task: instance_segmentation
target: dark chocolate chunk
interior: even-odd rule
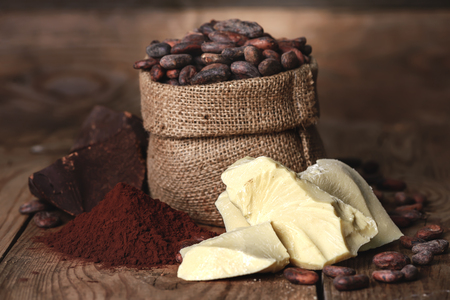
[[[51,203],[62,210],[72,215],[77,215],[83,212],[88,212],[100,202],[106,194],[120,181],[141,189],[145,178],[145,158],[142,154],[142,142],[135,131],[129,126],[125,126],[106,140],[80,149],[58,160],[48,167],[30,176],[29,180],[30,190],[34,195]]]

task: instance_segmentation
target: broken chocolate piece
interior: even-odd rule
[[[33,174],[29,179],[29,188],[34,195],[51,203],[69,214],[74,215],[91,211],[117,183],[123,182],[141,189],[145,178],[145,158],[142,154],[142,140],[131,126],[125,126],[103,142],[98,142],[80,149],[58,160],[47,168]],[[98,138],[103,134],[95,135],[91,136]]]
[[[75,140],[70,152],[73,152],[96,143],[105,141],[112,136],[116,134],[121,130],[132,130],[137,136],[139,141],[141,141],[142,154],[145,158],[148,142],[148,134],[143,127],[143,121],[136,116],[128,112],[117,112],[106,107],[98,105],[94,107],[89,115],[83,123],[79,135]]]

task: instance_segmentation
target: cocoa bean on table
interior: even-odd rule
[[[230,68],[232,73],[245,76],[248,78],[251,78],[260,77],[261,75],[256,67],[252,64],[248,62],[244,61],[236,61],[231,64]]]
[[[356,273],[355,269],[347,267],[339,266],[325,266],[322,271],[323,271],[324,274],[330,277],[344,276],[355,275]]]
[[[307,285],[312,285],[316,283],[319,279],[319,277],[317,273],[313,271],[299,268],[286,268],[283,272],[283,274],[286,279],[292,283],[296,284]]]
[[[215,31],[210,33],[209,32],[208,36],[210,40],[219,43],[235,43],[237,47],[238,46],[242,46],[248,39],[248,37],[244,35],[235,32],[227,31]]]
[[[431,224],[419,229],[414,236],[425,240],[428,241],[441,237],[443,233],[443,228],[440,226],[436,224]]]
[[[245,61],[246,61],[257,67],[262,60],[262,55],[261,51],[257,48],[253,46],[249,45],[251,46],[246,46],[244,49],[244,55]]]
[[[421,243],[425,243],[426,241],[422,239],[415,237],[406,236],[402,236],[401,238],[400,236],[400,244],[405,248],[410,249],[414,246]]]
[[[406,184],[404,181],[395,179],[387,178],[378,182],[377,187],[379,190],[388,191],[402,191],[406,189]]]
[[[171,54],[165,56],[161,58],[160,63],[161,66],[166,69],[180,69],[183,67],[192,63],[192,56],[188,54]]]
[[[443,239],[438,239],[430,241],[423,243],[417,244],[412,247],[412,252],[414,253],[418,253],[427,250],[431,252],[435,255],[443,253],[449,248],[449,243],[447,240]]]
[[[169,44],[165,43],[157,43],[155,44],[149,45],[146,50],[146,54],[147,53],[149,57],[156,58],[160,58],[171,53],[171,48],[172,48]]]
[[[386,283],[394,283],[402,281],[404,278],[404,273],[400,271],[390,270],[376,270],[378,271],[373,271],[372,276],[375,280]]]
[[[250,38],[256,38],[262,36],[264,32],[263,28],[258,24],[256,22],[242,21],[238,19],[228,19],[230,20],[221,21],[217,22],[214,26],[214,30],[225,31],[229,31],[239,33],[244,35]]]
[[[404,275],[405,280],[410,281],[417,280],[419,277],[419,273],[418,269],[414,265],[410,264],[407,265],[401,269],[401,272],[405,274]]]
[[[61,222],[61,216],[59,212],[57,211],[40,211],[35,214],[33,218],[34,221],[37,226],[43,228],[50,228],[58,226]]]
[[[412,211],[410,210],[422,211],[423,207],[424,206],[420,203],[417,203],[409,205],[404,205],[396,207],[395,210],[396,211]]]
[[[49,210],[53,207],[51,205],[44,201],[39,199],[35,199],[28,202],[27,202],[20,206],[19,211],[22,214],[32,214],[41,211]]]
[[[271,58],[268,58],[264,60],[258,65],[258,69],[262,76],[268,76],[280,73],[282,71],[282,67],[281,62],[275,59]]]
[[[396,203],[396,204],[401,206],[403,205],[407,205],[414,204],[415,202],[414,198],[410,196],[404,192],[396,192],[394,195],[394,199]]]
[[[420,204],[425,205],[427,200],[426,196],[420,193],[414,193],[413,192],[412,197],[415,201],[417,203],[422,203]]]
[[[433,252],[429,250],[424,250],[420,252],[415,254],[411,257],[412,263],[418,265],[427,265],[431,263],[434,257]]]
[[[391,219],[394,223],[396,225],[400,228],[403,228],[411,226],[413,222],[410,219],[406,218],[403,216],[396,214],[389,213],[389,215]]]
[[[209,65],[204,68],[194,76],[191,79],[191,84],[208,84],[215,83],[228,80],[227,79],[231,76],[231,72],[229,66],[225,64],[220,64],[216,63],[218,64],[213,64]]]
[[[196,68],[192,65],[187,65],[189,66],[185,66],[180,72],[179,79],[179,84],[182,85],[186,85],[190,84],[190,82],[191,78],[197,74],[197,72]]]
[[[341,291],[345,291],[361,289],[366,288],[369,286],[369,278],[367,275],[363,274],[359,274],[357,275],[344,276],[340,276],[336,277],[333,281],[333,284],[337,290]]]
[[[387,269],[400,270],[406,265],[411,263],[411,261],[409,257],[401,253],[393,251],[387,251],[378,254],[374,256],[372,262],[378,267],[383,269]]]

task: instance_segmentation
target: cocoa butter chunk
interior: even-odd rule
[[[64,211],[72,215],[76,215],[92,210],[115,185],[121,181],[137,188],[142,188],[145,176],[145,160],[141,150],[141,140],[133,130],[123,129],[106,140],[80,149],[58,160],[48,167],[31,175],[29,179],[30,191],[36,196],[49,202]]]
[[[142,120],[136,116],[128,112],[118,112],[103,106],[96,105],[92,110],[83,123],[78,136],[75,140],[70,152],[73,152],[82,148],[92,145],[96,143],[105,141],[122,130],[133,132],[138,138],[143,157],[145,157],[148,141],[148,135],[143,126]]]

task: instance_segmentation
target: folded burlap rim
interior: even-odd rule
[[[304,64],[298,68],[271,76],[241,80],[235,80],[206,85],[176,86],[151,81],[149,71],[140,71],[141,109],[145,129],[151,133],[164,137],[181,138],[204,137],[212,137],[279,132],[300,127],[304,128],[317,123],[319,116],[319,109],[316,94],[316,81],[318,69],[317,61],[312,56],[309,64]]]

